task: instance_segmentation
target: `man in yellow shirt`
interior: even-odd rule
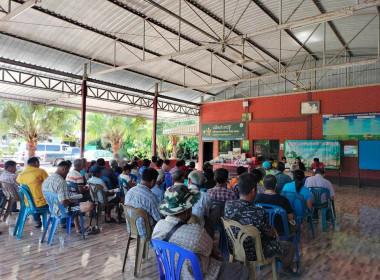
[[[23,184],[29,187],[36,207],[41,208],[48,208],[47,203],[43,195],[42,188],[42,183],[48,176],[47,172],[43,169],[39,168],[40,164],[38,157],[32,157],[28,159],[27,164],[28,165],[18,176],[16,180],[18,184]],[[42,224],[41,219],[41,214],[33,214],[33,218],[36,228],[41,228]],[[28,205],[27,201],[24,202]]]

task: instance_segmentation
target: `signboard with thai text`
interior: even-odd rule
[[[245,123],[243,122],[239,122],[235,123],[229,123],[207,124],[202,124],[202,140],[245,140]]]

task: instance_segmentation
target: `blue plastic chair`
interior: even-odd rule
[[[296,234],[294,234],[290,235],[289,230],[287,216],[285,209],[279,206],[267,204],[258,203],[254,205],[256,205],[263,208],[268,214],[269,218],[269,222],[274,228],[275,226],[275,218],[277,215],[281,217],[282,222],[284,231],[284,234],[279,236],[280,241],[281,240],[287,240],[291,238],[296,247],[296,259],[298,263],[300,260],[299,252],[298,247],[298,242]]]
[[[111,180],[107,177],[105,176],[101,176],[100,179],[102,179],[105,183],[108,189],[111,190],[112,188]]]
[[[227,259],[228,253],[227,246],[227,242],[226,233],[224,228],[220,220],[217,222],[216,229],[220,232],[219,243],[219,249],[222,253],[223,256],[226,261]],[[220,217],[224,217],[225,201],[213,199],[210,199],[211,204],[212,206],[217,205],[220,207]]]
[[[206,188],[200,188],[200,192],[206,192],[207,194],[208,189]]]
[[[156,258],[158,267],[160,280],[180,280],[181,269],[183,264],[186,259],[191,262],[192,268],[193,276],[195,280],[203,280],[203,278],[199,261],[195,253],[182,248],[176,244],[154,239],[150,239],[155,249]],[[178,256],[177,262],[175,262],[175,257]]]
[[[44,196],[49,206],[50,214],[47,224],[47,225],[44,229],[43,234],[41,239],[41,243],[43,243],[50,224],[51,222],[51,228],[49,233],[47,245],[51,245],[54,236],[60,219],[65,218],[66,218],[67,226],[67,234],[70,234],[72,217],[67,214],[66,211],[65,207],[60,203],[58,199],[58,195],[56,193],[48,191],[43,191]],[[55,216],[53,210],[55,202],[57,202],[61,212],[61,216]],[[80,221],[82,234],[82,238],[85,239],[84,228],[83,216],[81,212],[80,214]]]
[[[307,207],[307,205],[306,201],[302,195],[294,192],[284,191],[280,195],[287,197],[293,210],[293,214],[296,220],[296,222],[298,226],[298,232],[297,236],[299,243],[300,241],[302,220],[305,218],[309,224],[309,228],[312,232],[312,237],[315,238],[314,228],[312,220],[312,215],[310,211]]]
[[[120,190],[119,195],[120,197],[124,197],[126,192],[128,192],[130,189],[130,187],[127,181],[126,180],[119,177],[118,179]]]
[[[15,227],[13,233],[14,237],[17,233],[17,238],[21,238],[25,223],[26,220],[29,215],[34,214],[41,214],[42,216],[42,221],[44,230],[47,226],[47,215],[49,212],[49,208],[41,207],[40,208],[36,207],[30,190],[27,186],[22,184],[20,189],[21,203],[20,211],[17,219]],[[26,198],[29,206],[25,206],[25,196]]]
[[[311,192],[314,198],[313,203],[312,213],[314,213],[314,210],[321,210],[322,212],[322,226],[323,232],[326,232],[326,228],[327,228],[326,224],[327,218],[327,213],[330,212],[330,217],[333,228],[335,228],[335,222],[333,213],[331,205],[330,192],[327,188],[317,187],[308,187]],[[322,198],[323,196],[325,201],[326,199],[326,203],[322,203]]]
[[[165,179],[166,189],[172,186],[173,185],[172,180],[172,178],[171,173],[167,172],[165,174]]]
[[[136,176],[133,174],[129,174],[130,177],[133,182],[137,182],[138,180],[137,176]]]

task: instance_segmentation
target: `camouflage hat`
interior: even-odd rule
[[[164,195],[164,200],[159,206],[159,211],[164,215],[174,215],[185,211],[190,208],[197,203],[200,198],[201,194],[198,190],[189,189],[184,185],[175,185],[167,189]]]

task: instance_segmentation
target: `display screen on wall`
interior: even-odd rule
[[[202,124],[202,140],[244,140],[245,138],[245,123],[243,122],[238,122],[236,123],[229,123],[207,124]]]
[[[380,141],[359,141],[359,169],[372,170],[380,170],[380,161],[378,160],[380,157]]]
[[[360,114],[353,114],[331,115],[323,115],[323,133],[324,139],[339,140],[371,140],[380,139],[380,113],[364,113]]]
[[[353,145],[345,145],[343,149],[343,155],[346,157],[358,157],[358,147]]]
[[[340,169],[340,155],[341,149],[339,141],[327,140],[286,140],[285,143],[285,148],[284,153],[287,158],[287,161],[293,163],[296,157],[300,157],[302,162],[304,163],[306,167],[310,167],[313,161],[313,158],[319,158],[320,162],[324,164],[325,168],[332,169]]]

